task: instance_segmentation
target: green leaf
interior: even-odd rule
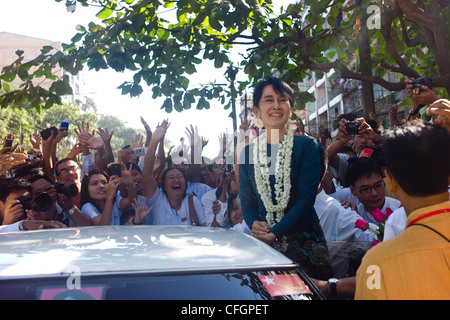
[[[102,20],[109,18],[113,12],[113,10],[109,8],[105,7],[102,10],[97,13],[96,17]]]
[[[10,90],[10,85],[8,83],[4,82],[2,82],[1,85],[7,94]]]
[[[171,98],[167,98],[164,102],[161,108],[162,109],[166,109],[164,110],[168,113],[171,113],[173,111],[173,107],[172,100]]]
[[[23,81],[27,80],[29,76],[27,71],[23,68],[21,68],[20,70],[19,68],[18,75],[22,81]]]

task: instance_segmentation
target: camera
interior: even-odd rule
[[[42,193],[36,196],[37,197],[32,198],[28,196],[23,196],[19,198],[19,201],[22,205],[24,210],[29,210],[29,209],[41,212],[49,210],[51,208],[53,201],[51,197],[46,193]]]
[[[412,87],[412,93],[416,95],[421,94],[424,90],[420,87],[424,86],[429,87],[427,88],[432,89],[433,84],[432,80],[428,78],[421,77],[411,81],[410,85],[411,83]]]
[[[45,140],[49,138],[51,134],[52,130],[55,138],[58,133],[58,129],[56,127],[52,126],[52,127],[47,128],[41,131],[40,134],[43,140]]]
[[[63,182],[55,182],[53,185],[55,189],[58,194],[63,194],[69,198],[74,197],[78,194],[78,187],[74,184],[70,184],[66,185],[65,186]]]
[[[27,157],[28,158],[24,160],[27,162],[27,163],[37,161],[38,159],[36,155],[34,154],[28,154]]]
[[[346,130],[347,131],[349,135],[350,134],[354,135],[359,133],[359,129],[360,123],[355,121],[345,122]]]

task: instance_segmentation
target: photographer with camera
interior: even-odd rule
[[[421,112],[421,109],[426,105],[432,104],[432,103],[440,99],[435,93],[432,89],[433,84],[431,79],[421,77],[417,79],[413,78],[410,80],[405,80],[406,86],[406,95],[410,98],[413,103],[408,115],[408,121],[413,120],[420,118],[422,113],[425,113],[425,109]]]
[[[383,132],[383,127],[375,119],[369,119],[359,118],[354,121],[351,121],[345,118],[343,118],[339,121],[338,132],[335,139],[338,139],[327,148],[327,154],[329,161],[329,166],[335,169],[336,174],[335,178],[341,181],[342,185],[346,186],[345,180],[348,164],[348,160],[351,156],[347,154],[339,153],[340,149],[348,144],[351,140],[353,138],[352,148],[354,153],[354,157],[358,156],[365,148],[377,148],[381,143],[381,136]]]
[[[32,185],[28,180],[21,178],[7,178],[0,181],[0,225],[6,228],[1,228],[0,232],[5,232],[18,231],[37,228],[44,227],[56,227],[60,226],[58,223],[54,224],[44,223],[42,216],[39,211],[49,210],[51,203],[51,198],[48,194],[44,193],[35,197],[32,196]],[[28,224],[23,221],[38,220],[39,224]]]
[[[37,218],[44,220],[55,220],[61,222],[68,227],[81,226],[90,226],[92,224],[89,218],[82,214],[78,207],[73,204],[72,197],[75,197],[78,193],[78,187],[74,184],[65,185],[61,182],[57,182],[53,183],[48,177],[40,175],[35,175],[29,179],[32,186],[32,196],[35,198],[44,195],[48,195],[50,202],[50,208],[43,211],[38,211],[41,216],[40,217],[32,216],[31,219],[37,220]]]
[[[0,225],[9,225],[17,222],[26,218],[27,213],[22,202],[20,201],[22,197],[28,197],[31,195],[32,189],[30,182],[22,178],[5,178],[0,183]]]

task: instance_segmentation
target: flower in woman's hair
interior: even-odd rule
[[[263,122],[259,117],[255,116],[253,118],[253,123],[256,127],[261,128],[265,127],[264,126],[264,123]]]
[[[366,221],[362,219],[359,219],[355,221],[355,228],[361,229],[362,231],[366,231],[369,227],[369,223]]]
[[[371,212],[371,214],[375,220],[376,221],[379,223],[381,223],[385,220],[385,216],[383,212],[379,209],[377,207],[377,209]]]

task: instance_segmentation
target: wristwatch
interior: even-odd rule
[[[332,297],[336,297],[337,295],[337,284],[339,280],[336,278],[331,278],[327,280],[330,285],[331,289],[331,293]]]
[[[69,212],[67,212],[69,216],[73,215],[75,213],[76,207],[77,206],[73,206],[72,208],[67,211]]]

